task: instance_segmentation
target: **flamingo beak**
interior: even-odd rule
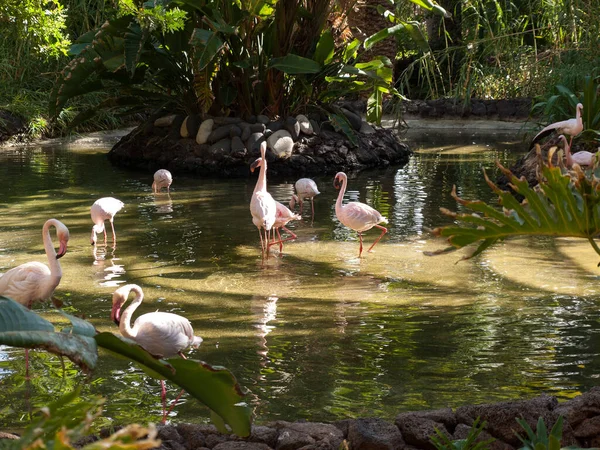
[[[67,250],[67,241],[65,240],[61,240],[60,243],[59,249],[57,253],[56,259],[58,259],[65,255],[65,254]]]
[[[255,160],[251,165],[250,167],[250,171],[253,173],[255,169],[259,166],[259,160]]]
[[[120,324],[121,304],[119,303],[114,303],[111,312],[111,319],[118,327]]]
[[[341,186],[339,182],[337,177],[336,177],[333,184],[336,189],[340,189]]]

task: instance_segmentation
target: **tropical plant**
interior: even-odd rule
[[[555,122],[572,118],[577,104],[580,103],[583,105],[583,112],[582,117],[584,126],[584,130],[580,136],[585,140],[591,140],[600,138],[600,77],[596,76],[586,75],[583,79],[581,90],[574,92],[566,86],[560,84],[555,86],[556,93],[544,100],[538,102],[532,108],[532,114],[541,113],[543,118],[549,122]]]
[[[327,107],[329,103],[346,95],[369,91],[368,120],[380,122],[383,94],[399,95],[392,85],[392,63],[388,58],[376,57],[366,62],[358,62],[361,48],[367,49],[379,41],[404,29],[415,29],[416,25],[398,23],[368,38],[363,45],[356,39],[336,45],[334,32],[328,28],[327,20],[337,6],[335,1],[308,0],[250,1],[212,0],[165,0],[152,4],[146,3],[138,11],[107,22],[98,30],[81,36],[69,50],[75,58],[62,72],[52,94],[49,111],[55,118],[71,99],[96,91],[107,91],[113,95],[100,107],[111,108],[132,107],[137,110],[155,111],[159,109],[177,110],[188,113],[235,113],[242,116],[265,113],[271,116],[283,116],[293,112],[305,111],[310,104],[326,110],[339,121],[343,117]],[[410,0],[429,10],[443,12],[438,5],[430,1]],[[95,112],[88,109],[75,122],[91,116]],[[166,18],[162,23],[156,17]]]
[[[67,357],[80,367],[85,373],[90,373],[98,364],[98,348],[106,350],[115,355],[136,363],[150,375],[156,378],[169,380],[187,391],[190,395],[203,403],[211,409],[213,421],[221,430],[225,430],[225,424],[229,425],[234,433],[243,436],[250,434],[251,408],[244,403],[245,395],[232,373],[222,367],[212,366],[200,361],[179,358],[157,359],[137,344],[122,337],[108,332],[98,333],[89,322],[62,312],[60,313],[72,323],[69,327],[56,332],[52,324],[37,314],[9,298],[0,297],[0,344],[26,348],[41,348],[58,355]]]
[[[474,421],[466,438],[458,440],[452,440],[444,433],[437,428],[435,430],[436,435],[429,438],[437,450],[483,450],[489,448],[489,445],[496,440],[492,438],[485,440],[477,440],[487,423],[485,421],[481,423],[479,417]]]
[[[0,440],[0,450],[57,449],[71,450],[76,448],[73,443],[84,436],[89,430],[94,420],[101,415],[104,399],[97,397],[85,400],[79,398],[80,391],[77,389],[65,395],[38,411],[36,416],[23,432],[19,439],[13,440],[8,439]],[[156,439],[157,431],[153,424],[146,428],[136,424],[131,424],[102,440],[86,445],[76,447],[85,450],[108,449],[122,449],[141,450],[155,448],[160,445],[160,440]]]
[[[559,449],[579,450],[580,447],[576,446],[561,447],[561,443],[563,426],[563,416],[561,415],[557,419],[549,433],[542,417],[539,417],[536,427],[536,432],[534,432],[528,423],[524,419],[516,418],[516,420],[520,426],[524,429],[527,435],[524,437],[518,434],[517,436],[524,446],[519,450],[561,450]]]
[[[479,254],[500,240],[516,236],[537,236],[541,235],[579,237],[586,239],[600,256],[600,249],[594,239],[600,232],[600,169],[596,158],[594,166],[584,171],[576,164],[573,170],[567,170],[563,165],[553,166],[550,161],[553,152],[549,152],[548,162],[543,161],[538,150],[540,173],[538,186],[532,188],[524,178],[520,179],[497,162],[498,167],[508,178],[513,192],[503,191],[492,182],[484,171],[484,176],[489,186],[498,197],[502,210],[478,200],[463,200],[456,193],[456,186],[452,191],[453,198],[471,213],[454,213],[442,207],[441,211],[455,220],[456,224],[435,228],[434,235],[447,237],[451,247],[427,254],[431,255],[445,253],[479,242],[475,251],[462,259],[469,259]],[[513,193],[524,197],[523,202],[518,201]]]

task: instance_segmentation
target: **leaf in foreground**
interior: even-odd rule
[[[539,184],[532,189],[524,178],[518,178],[497,162],[498,167],[503,171],[510,181],[509,185],[514,192],[523,197],[524,201],[518,201],[511,192],[502,190],[489,179],[484,170],[484,176],[489,186],[497,195],[501,210],[480,200],[465,200],[456,195],[456,187],[453,187],[452,194],[456,201],[473,213],[456,213],[441,207],[443,213],[455,219],[456,224],[435,228],[434,235],[447,237],[452,246],[435,252],[427,252],[428,255],[443,254],[479,242],[478,246],[474,252],[463,259],[468,259],[479,254],[498,241],[509,237],[520,236],[540,236],[540,235],[584,238],[588,240],[596,252],[600,255],[600,249],[594,239],[600,232],[600,170],[596,167],[584,171],[576,164],[572,170],[568,170],[563,166],[554,166],[550,163],[545,164],[538,155],[540,171],[538,178]]]

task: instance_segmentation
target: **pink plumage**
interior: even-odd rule
[[[116,245],[116,235],[114,227],[114,216],[123,208],[124,203],[117,199],[112,197],[105,197],[97,200],[91,207],[91,218],[95,225],[93,226],[91,236],[91,243],[95,245],[97,241],[96,233],[104,232],[104,243],[106,246],[107,239],[107,235],[104,223],[107,219],[110,222],[113,235],[113,245]]]

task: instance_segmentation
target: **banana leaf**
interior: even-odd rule
[[[446,237],[451,246],[442,250],[425,253],[431,255],[446,253],[478,242],[478,246],[472,254],[462,259],[468,259],[479,254],[497,242],[510,237],[521,236],[553,236],[576,237],[587,239],[596,252],[600,255],[600,249],[595,241],[600,232],[600,169],[596,166],[585,171],[575,164],[572,170],[568,170],[561,164],[554,167],[550,161],[554,151],[549,152],[547,165],[542,159],[537,145],[540,171],[539,184],[532,188],[524,178],[518,178],[497,162],[498,167],[504,172],[510,181],[512,192],[501,190],[488,177],[484,170],[485,179],[498,198],[501,210],[480,200],[465,200],[456,195],[456,186],[452,191],[452,197],[470,213],[458,213],[442,208],[441,211],[455,220],[455,224],[436,228],[433,234]],[[523,197],[524,201],[518,201],[513,192]]]

